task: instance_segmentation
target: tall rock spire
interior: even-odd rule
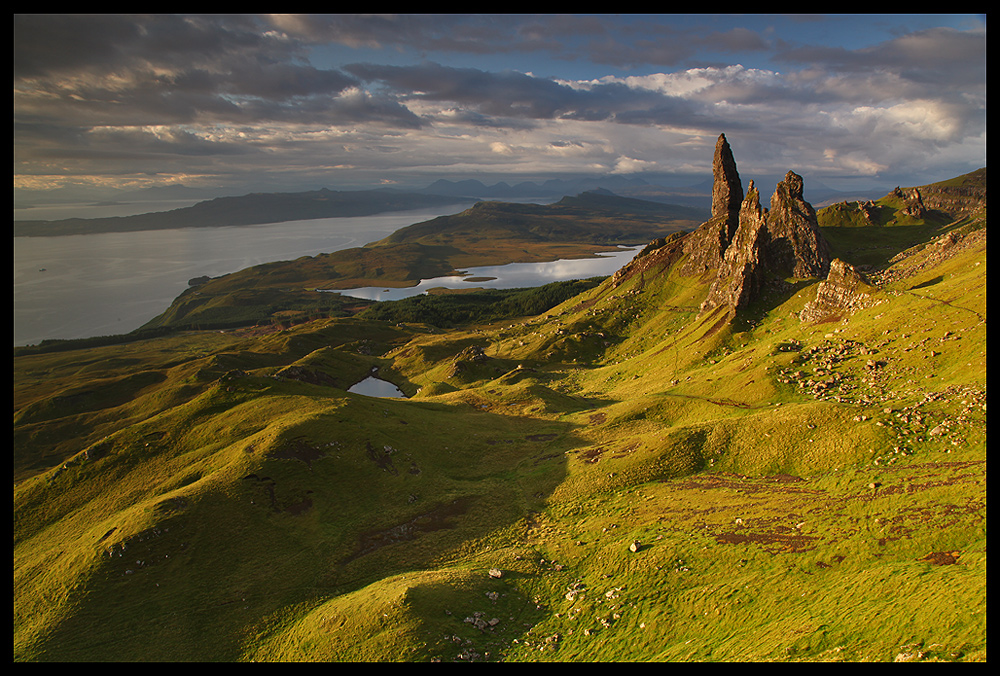
[[[744,197],[744,193],[731,148],[724,134],[720,134],[716,144],[713,160],[713,178],[712,209],[711,214],[713,218],[725,217],[727,224],[731,225],[730,237],[738,224],[739,214]]]
[[[739,212],[739,225],[725,254],[709,293],[699,310],[702,315],[720,306],[727,306],[731,312],[743,306],[755,297],[760,290],[768,237],[767,228],[768,211],[760,205],[759,193],[751,180]]]
[[[767,266],[772,271],[798,278],[827,277],[831,260],[829,245],[820,233],[815,210],[803,197],[803,178],[792,171],[788,171],[784,180],[778,183],[771,199],[768,220]]]
[[[739,213],[744,197],[743,189],[731,148],[724,134],[720,134],[716,144],[713,160],[713,183],[711,217],[692,234],[684,248],[687,258],[683,272],[689,275],[698,275],[717,268],[721,263],[725,252],[739,224]]]
[[[725,307],[729,317],[759,296],[768,277],[779,279],[790,276],[798,278],[827,277],[831,259],[829,245],[820,233],[814,209],[803,197],[803,179],[790,170],[777,186],[768,209],[761,207],[758,191],[751,180],[739,213],[738,226],[725,251],[715,279],[699,312],[703,315],[719,307]]]

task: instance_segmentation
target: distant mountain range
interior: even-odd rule
[[[502,181],[489,186],[476,179],[454,181],[441,178],[419,192],[432,194],[458,196],[480,199],[508,199],[538,197],[557,197],[577,194],[601,189],[613,192],[617,195],[685,206],[708,208],[711,203],[713,179],[707,178],[702,182],[682,187],[667,187],[650,183],[640,178],[619,176],[604,176],[572,179],[554,179],[541,182],[520,182],[512,185]],[[886,194],[888,188],[878,188],[849,192],[835,190],[817,181],[811,179],[806,181],[807,199],[816,206],[824,206],[837,202],[877,199]],[[763,176],[755,180],[756,184],[765,189],[765,194],[770,195],[770,191],[784,176]]]
[[[521,182],[511,185],[504,181],[488,186],[478,180],[470,179],[455,181],[439,179],[420,192],[435,194],[483,198],[510,198],[543,197],[573,195],[598,189],[604,189],[619,193],[651,186],[641,178],[629,178],[618,176],[604,176],[572,179],[553,179],[538,183],[529,181]]]
[[[359,216],[482,200],[500,200],[549,199],[597,191],[612,193],[619,196],[708,210],[711,203],[712,179],[686,187],[667,187],[655,185],[637,177],[599,176],[511,184],[502,181],[489,186],[476,179],[454,180],[438,179],[425,188],[406,191],[389,188],[366,190],[334,191],[326,188],[301,192],[256,192],[245,195],[216,197],[189,206],[171,210],[124,216],[51,220],[14,220],[14,236],[49,236],[189,227],[209,227],[258,224],[319,218]],[[199,189],[176,185],[121,193],[112,202],[195,199],[207,193]],[[807,199],[818,207],[848,200],[879,199],[886,190],[876,189],[860,193],[839,192],[814,181],[806,181]],[[768,194],[769,177],[761,177],[756,183]],[[775,185],[781,177],[774,177]]]
[[[365,216],[385,212],[400,211],[459,203],[469,200],[450,196],[405,192],[389,189],[357,191],[333,191],[325,189],[295,193],[256,193],[235,197],[220,197],[178,209],[135,215],[88,219],[78,218],[48,221],[40,220],[14,221],[14,236],[47,236],[166,229],[184,227],[213,227],[251,225],[323,218]]]

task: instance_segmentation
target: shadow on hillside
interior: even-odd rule
[[[911,287],[911,290],[916,289],[924,288],[932,286],[944,281],[944,276],[940,275]]]
[[[732,329],[735,333],[751,330],[761,323],[770,312],[788,301],[800,291],[821,281],[817,279],[809,279],[792,281],[773,279],[767,281],[764,289],[759,298],[737,313],[732,322]]]
[[[484,559],[474,552],[511,546],[507,533],[519,531],[518,523],[531,523],[567,475],[567,450],[582,446],[582,425],[527,415],[512,416],[480,409],[473,400],[445,402],[351,396],[335,407],[325,407],[290,424],[283,422],[271,441],[250,443],[241,459],[242,473],[227,480],[195,482],[185,493],[187,509],[170,517],[170,529],[159,528],[157,537],[132,546],[127,557],[101,556],[101,570],[74,612],[52,628],[44,644],[53,660],[107,659],[110,644],[118,655],[156,659],[231,660],[240,654],[242,629],[299,603],[312,603],[378,585],[398,574],[438,570],[457,557],[474,559],[485,570],[496,564],[492,554]],[[187,618],[192,603],[199,608],[199,622],[214,630],[194,640],[174,624],[140,622],[130,613],[115,613],[125,588],[135,609],[154,599],[161,617]],[[139,463],[135,473],[148,472],[148,465]],[[130,455],[121,449],[109,460]],[[158,589],[175,590],[165,597]]]
[[[902,225],[887,227],[821,227],[821,232],[830,244],[832,257],[840,259],[863,271],[877,270],[887,267],[895,256],[915,246],[925,243],[942,232],[942,226],[938,223],[917,225]]]
[[[365,452],[375,473],[366,491],[379,490],[377,495],[366,500],[380,503],[365,520],[354,524],[355,533],[324,567],[322,586],[343,595],[401,571],[432,567],[450,552],[462,550],[472,541],[488,541],[493,533],[507,529],[541,509],[567,474],[567,451],[585,444],[578,424],[488,410],[489,405],[472,398],[457,398],[452,401],[381,399],[365,402],[382,410],[382,425],[366,430]],[[314,463],[311,480],[323,484],[321,463]],[[313,499],[322,513],[332,514],[319,504],[326,489],[316,489]],[[537,406],[549,409],[554,402],[539,400]],[[337,471],[334,462],[327,469]]]

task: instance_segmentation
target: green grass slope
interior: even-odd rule
[[[885,237],[873,227],[843,227],[837,255],[872,268],[864,303],[811,324],[800,319],[820,280],[772,280],[768,293],[731,324],[696,314],[712,280],[682,276],[680,249],[667,245],[644,256],[639,264],[539,315],[486,321],[450,328],[343,318],[225,333],[194,332],[101,348],[15,357],[14,661],[986,661],[986,233],[984,212],[945,222],[918,222],[923,234]],[[346,391],[374,369],[410,397],[380,400]]]

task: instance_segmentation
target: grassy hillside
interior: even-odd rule
[[[14,661],[642,661],[986,661],[986,232],[984,210],[958,219],[863,226],[820,220],[843,260],[871,267],[866,302],[812,324],[798,315],[815,296],[819,280],[785,280],[730,324],[696,314],[712,279],[685,277],[666,246],[643,257],[640,263],[538,315],[442,327],[348,316],[227,332],[190,332],[121,345],[15,357]],[[346,391],[374,370],[409,398],[375,399]]]
[[[599,192],[586,192],[576,196],[565,197],[557,203],[545,205],[498,202],[480,202],[459,214],[443,216],[398,230],[373,246],[413,242],[454,245],[462,247],[474,246],[485,240],[514,240],[530,242],[576,242],[612,244],[629,243],[643,243],[658,236],[685,229],[693,230],[709,216],[707,210],[623,197]]]
[[[410,287],[425,279],[451,275],[469,267],[580,258],[616,249],[619,244],[641,244],[655,238],[698,227],[702,210],[593,192],[566,198],[552,205],[481,202],[466,211],[405,227],[384,240],[353,249],[256,266],[207,281],[180,295],[166,312],[150,321],[143,329],[182,328],[223,328],[320,316],[343,316],[360,310],[359,302],[319,291],[371,286]]]

